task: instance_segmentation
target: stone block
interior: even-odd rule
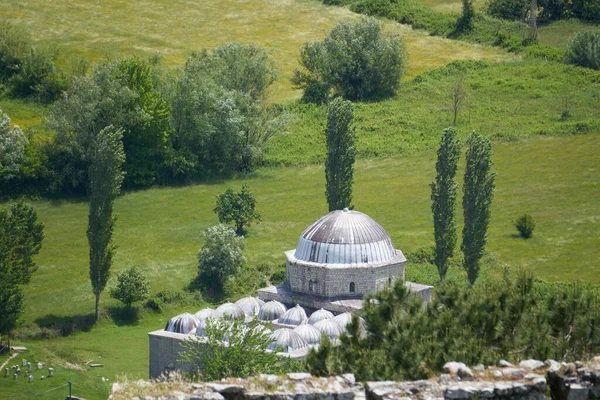
[[[519,367],[522,368],[532,370],[536,370],[543,367],[544,363],[541,361],[536,360],[532,359],[527,359],[529,360],[524,360],[519,363]]]
[[[590,391],[588,387],[583,387],[582,385],[578,384],[571,384],[569,388],[569,390],[567,400],[587,400],[589,396]]]

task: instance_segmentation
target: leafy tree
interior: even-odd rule
[[[600,30],[598,31],[585,31],[576,33],[573,38],[571,38],[567,46],[566,53],[566,62],[584,67],[600,70]]]
[[[242,378],[264,374],[282,374],[303,369],[300,362],[285,358],[280,360],[275,352],[266,351],[271,343],[271,331],[267,329],[255,318],[248,326],[239,320],[229,321],[208,319],[206,329],[206,340],[192,337],[183,342],[184,351],[180,354],[182,361],[194,365],[201,379],[205,381],[212,381],[230,377],[238,377]]]
[[[324,40],[306,43],[301,51],[300,62],[302,69],[295,72],[292,82],[304,89],[304,100],[324,103],[330,95],[340,95],[347,99],[354,100],[364,99],[377,95],[393,94],[398,87],[403,71],[406,59],[402,40],[398,36],[382,34],[382,25],[376,18],[363,18],[360,22],[344,21],[337,23]]]
[[[0,110],[0,180],[8,180],[15,177],[20,173],[22,164],[26,161],[26,155],[25,150],[28,140],[19,126],[12,126],[9,117]]]
[[[205,244],[198,253],[199,267],[199,279],[205,285],[214,290],[220,291],[225,280],[236,273],[241,266],[246,262],[243,252],[245,241],[244,237],[237,236],[233,230],[225,225],[222,224],[207,228],[204,233],[205,239]]]
[[[10,337],[10,332],[15,328],[17,321],[23,310],[23,295],[20,286],[28,283],[37,268],[33,258],[40,250],[44,236],[42,223],[37,221],[37,212],[31,207],[21,202],[10,205],[10,210],[0,209],[0,335],[5,334]]]
[[[57,191],[73,190],[79,193],[86,192],[87,174],[91,161],[90,154],[92,143],[99,132],[110,125],[123,130],[123,139],[126,155],[125,170],[129,173],[127,184],[131,186],[139,186],[150,185],[158,179],[159,171],[166,161],[169,130],[170,108],[153,86],[152,79],[147,62],[137,58],[132,58],[119,61],[101,63],[96,65],[89,76],[75,77],[71,88],[51,107],[47,123],[49,127],[57,131],[55,145],[57,149],[51,157],[51,162],[56,173],[55,182]]]
[[[491,140],[473,132],[467,140],[466,165],[464,180],[462,206],[463,204],[464,222],[461,249],[464,255],[464,266],[467,272],[469,282],[473,285],[477,279],[480,267],[480,260],[484,253],[487,240],[487,231],[491,214],[491,207],[495,186],[495,172],[491,172],[492,160]]]
[[[131,308],[132,303],[146,299],[149,292],[149,284],[147,279],[141,270],[135,267],[130,268],[117,276],[117,285],[110,292],[111,297],[123,302],[127,308]]]
[[[457,198],[458,186],[455,180],[458,159],[460,158],[460,143],[456,137],[455,129],[449,128],[444,130],[440,146],[438,150],[436,168],[437,173],[435,181],[431,185],[431,194],[435,244],[435,261],[440,277],[440,281],[444,280],[448,267],[448,259],[453,256],[457,238],[456,230],[455,211]]]
[[[327,148],[327,157],[325,163],[326,185],[326,198],[328,203],[329,211],[337,210],[341,210],[345,208],[353,208],[352,201],[353,167],[356,155],[355,134],[353,123],[353,107],[351,102],[338,97],[329,104],[327,111],[326,142]]]
[[[95,311],[95,319],[98,320],[99,312],[100,296],[105,287],[108,280],[112,259],[116,246],[112,244],[112,235],[116,218],[113,214],[113,204],[120,191],[123,180],[122,164],[125,158],[122,141],[122,130],[109,126],[99,132],[92,142],[90,154],[89,180],[90,204],[87,234],[90,251],[90,277],[92,288],[96,298]]]
[[[174,128],[172,170],[174,180],[191,179],[199,176],[228,174],[235,170],[250,171],[259,163],[268,139],[285,128],[289,115],[265,104],[264,99],[266,90],[275,78],[275,72],[267,53],[262,49],[252,45],[230,43],[211,52],[194,53],[190,56],[171,96],[172,112],[172,124]]]
[[[220,223],[226,224],[231,222],[235,223],[237,236],[243,236],[245,233],[245,226],[250,226],[250,222],[254,220],[260,220],[260,215],[255,209],[256,201],[254,196],[250,191],[248,185],[243,185],[240,193],[236,193],[230,188],[223,193],[217,196],[216,208],[213,211],[217,213]]]
[[[529,1],[527,0],[490,0],[485,7],[488,14],[494,17],[503,19],[519,21],[523,21],[527,13]]]

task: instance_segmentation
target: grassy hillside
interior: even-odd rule
[[[403,85],[395,97],[378,102],[355,104],[355,116],[357,128],[359,157],[387,156],[398,154],[413,154],[425,150],[437,148],[440,132],[452,123],[453,112],[449,89],[462,68],[466,74],[464,86],[468,94],[463,107],[459,112],[457,127],[463,138],[470,132],[474,130],[500,140],[510,141],[533,135],[565,135],[588,132],[600,132],[600,72],[563,64],[540,61],[516,61],[512,62],[486,64],[476,63],[455,65],[428,72]],[[276,137],[271,141],[267,161],[272,164],[296,165],[323,161],[325,157],[323,131],[326,111],[324,107],[308,107],[300,107],[300,115],[288,134]]]
[[[516,143],[494,144],[495,169],[498,174],[488,247],[500,261],[514,269],[523,268],[548,281],[573,280],[599,282],[600,270],[597,260],[600,256],[600,207],[596,199],[600,197],[598,154],[600,145],[597,135],[581,135],[557,138],[538,137]],[[319,165],[297,168],[265,169],[249,180],[127,193],[117,200],[116,211],[119,215],[114,240],[119,246],[112,275],[132,265],[142,268],[150,277],[153,292],[166,289],[178,290],[186,286],[196,273],[196,253],[202,244],[201,230],[217,222],[213,209],[216,195],[229,187],[237,188],[247,182],[256,196],[263,221],[250,229],[246,251],[250,266],[262,263],[276,265],[284,262],[283,251],[294,248],[298,237],[305,227],[326,211],[323,171]],[[111,317],[117,303],[104,295],[102,304],[107,316],[89,332],[93,300],[88,278],[86,229],[87,203],[38,201],[33,203],[46,226],[44,246],[37,260],[39,267],[26,291],[27,306],[23,321],[40,325],[67,324],[78,333],[47,341],[19,341],[33,350],[28,359],[53,360],[59,379],[29,386],[22,381],[0,380],[1,393],[31,395],[58,385],[69,378],[86,391],[78,393],[89,399],[105,399],[109,382],[124,371],[134,379],[147,377],[147,332],[161,328],[169,317],[183,310],[195,311],[203,306],[200,302],[167,310],[164,314],[143,314],[141,320],[131,325]],[[387,229],[397,247],[408,253],[433,243],[428,183],[433,180],[435,153],[429,152],[419,156],[359,161],[356,166],[355,203],[357,209],[371,215]],[[537,224],[533,239],[525,240],[518,237],[511,221],[525,212],[532,214]],[[78,371],[89,360],[106,364],[104,368]],[[64,393],[58,390],[44,398],[64,398]],[[419,275],[414,266],[407,265],[408,276]]]
[[[109,0],[101,2],[80,2],[69,0],[46,1],[42,0],[27,1],[7,0],[0,3],[0,14],[10,20],[26,25],[40,45],[56,48],[60,63],[68,70],[72,58],[79,56],[94,61],[137,54],[147,56],[159,54],[170,67],[182,65],[191,52],[215,47],[231,41],[254,42],[266,47],[277,62],[280,78],[272,87],[272,98],[275,102],[299,97],[299,93],[293,89],[289,79],[296,68],[300,49],[306,41],[322,39],[338,20],[359,17],[344,8],[326,6],[316,0],[236,0],[193,2],[181,0],[168,0],[128,2]],[[430,37],[390,22],[388,29],[401,31],[406,39],[410,58],[409,75],[414,75],[432,66],[441,66],[454,59],[507,59],[506,52],[487,46],[471,45]],[[13,119],[27,120],[17,111]]]

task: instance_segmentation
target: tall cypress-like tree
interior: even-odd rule
[[[327,111],[326,143],[327,149],[327,157],[325,163],[326,185],[326,197],[328,204],[329,211],[340,210],[347,208],[352,208],[352,200],[353,166],[356,154],[355,137],[353,122],[353,106],[351,102],[338,97],[333,100],[329,105]]]
[[[98,321],[100,296],[105,287],[109,277],[109,272],[112,262],[112,258],[116,246],[112,244],[112,235],[116,218],[113,214],[113,203],[120,191],[124,176],[122,166],[125,160],[122,139],[122,130],[109,125],[99,132],[92,142],[90,152],[89,183],[90,205],[87,235],[90,248],[90,276],[93,292],[96,296],[95,311],[95,319]]]
[[[484,253],[487,240],[487,231],[491,214],[491,207],[495,186],[495,172],[491,172],[492,160],[491,140],[473,132],[467,140],[466,165],[463,190],[463,201],[464,223],[461,248],[464,255],[464,264],[470,284],[473,285],[477,279],[480,268],[480,261]]]
[[[444,130],[440,146],[437,153],[437,159],[436,168],[437,174],[434,182],[430,185],[432,190],[431,194],[435,244],[436,245],[435,256],[435,263],[437,267],[441,281],[444,280],[448,267],[448,259],[453,256],[457,240],[455,216],[456,200],[458,188],[455,178],[457,167],[457,163],[461,153],[460,143],[453,128],[448,128]]]

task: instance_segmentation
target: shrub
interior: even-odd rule
[[[534,229],[536,225],[531,215],[525,214],[516,220],[514,224],[516,228],[519,232],[520,236],[527,239],[532,237]]]
[[[117,276],[117,286],[110,290],[111,297],[123,302],[127,308],[131,307],[132,303],[143,300],[147,297],[149,290],[149,284],[147,279],[140,269],[132,267]]]
[[[566,51],[566,58],[567,62],[573,64],[598,70],[600,69],[600,30],[596,31],[578,32],[568,43]]]
[[[225,280],[236,273],[239,268],[247,261],[243,255],[243,251],[245,244],[245,238],[236,236],[234,230],[222,224],[210,227],[204,232],[206,241],[203,247],[198,253],[199,265],[199,279],[201,283],[208,286],[212,289],[221,290]]]
[[[386,95],[393,94],[399,85],[406,59],[403,43],[399,36],[383,35],[380,21],[373,18],[363,18],[360,22],[342,21],[335,26],[324,40],[306,43],[301,51],[300,62],[302,69],[295,72],[292,82],[305,90],[304,101],[325,102],[329,95],[339,95],[352,100],[364,99],[377,95]]]

